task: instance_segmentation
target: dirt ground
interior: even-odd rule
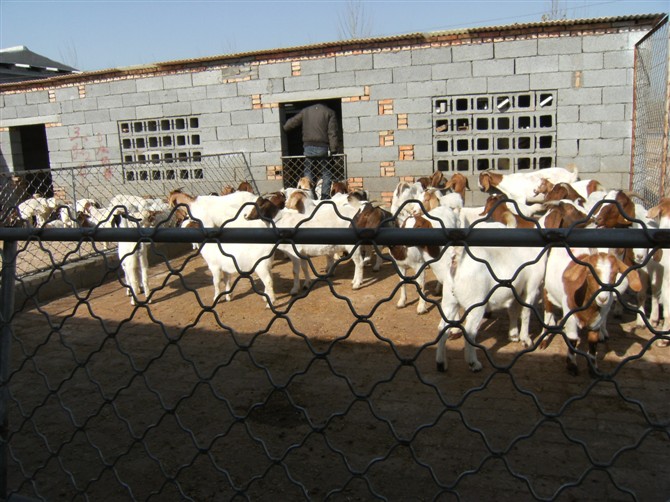
[[[436,372],[435,349],[439,311],[435,303],[426,315],[416,315],[417,286],[409,285],[410,305],[398,310],[398,277],[391,262],[376,273],[367,268],[364,288],[352,292],[353,265],[348,260],[338,265],[331,281],[319,280],[308,293],[292,299],[290,263],[278,259],[274,269],[276,305],[270,310],[245,278],[234,285],[232,302],[212,305],[212,278],[201,256],[192,255],[154,266],[151,273],[152,303],[132,307],[118,280],[118,270],[100,270],[99,286],[38,305],[26,300],[13,318],[12,367],[9,378],[8,493],[48,500],[273,500],[529,500],[533,499],[666,501],[670,496],[667,461],[670,455],[669,349],[659,348],[647,329],[635,329],[632,315],[610,320],[610,340],[598,348],[602,379],[591,379],[584,359],[579,357],[580,375],[571,377],[565,370],[565,343],[557,336],[547,350],[527,350],[507,341],[505,313],[496,313],[484,321],[478,337],[483,371],[473,374],[463,360],[463,338],[447,342],[448,371]],[[314,270],[322,272],[324,261],[313,261]],[[536,319],[532,325],[535,338],[541,330]],[[429,288],[436,284],[429,271]]]

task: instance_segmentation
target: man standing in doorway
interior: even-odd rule
[[[339,142],[339,132],[337,118],[335,112],[324,104],[318,103],[303,109],[296,115],[288,120],[284,125],[284,130],[289,131],[302,125],[302,140],[305,159],[304,176],[315,182],[314,176],[321,175],[322,181],[321,199],[329,199],[332,181],[332,174],[329,164],[329,157],[336,153],[341,153]]]

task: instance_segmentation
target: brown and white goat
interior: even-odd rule
[[[608,338],[606,323],[614,298],[614,290],[626,278],[631,289],[638,291],[642,288],[637,270],[630,268],[619,259],[611,254],[602,252],[586,253],[575,253],[575,261],[565,248],[553,248],[547,262],[544,285],[544,303],[545,311],[544,322],[546,326],[557,325],[553,309],[560,309],[565,319],[564,330],[568,345],[567,366],[568,371],[575,376],[578,372],[575,350],[579,339],[579,331],[586,331],[589,348],[590,371],[593,375],[597,366],[596,353],[597,343]],[[546,348],[551,338],[546,338],[539,347]]]

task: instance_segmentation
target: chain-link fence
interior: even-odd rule
[[[525,298],[517,287],[518,274],[542,260],[550,249],[604,247],[650,248],[645,265],[657,249],[670,247],[666,229],[617,230],[465,228],[279,229],[263,228],[188,229],[184,228],[43,229],[0,228],[3,249],[1,351],[3,401],[0,406],[3,428],[0,457],[3,495],[48,500],[223,500],[235,499],[308,500],[668,500],[670,485],[664,466],[670,453],[670,405],[667,401],[669,349],[658,346],[669,336],[645,316],[638,326],[631,296],[617,293],[609,283],[599,285],[625,302],[622,317],[609,319],[609,338],[599,345],[596,370],[584,344],[577,345],[579,376],[569,375],[565,368],[567,319],[593,307],[595,295],[553,323],[546,324],[540,302],[530,305],[532,342],[528,348],[508,339],[508,313]],[[531,246],[537,251],[510,276],[501,272],[500,263],[486,263],[487,272],[459,281],[454,288],[469,288],[488,275],[498,282],[480,301],[493,303],[496,290],[510,290],[516,300],[482,321],[476,342],[484,368],[474,374],[462,355],[469,340],[455,332],[447,344],[448,371],[435,370],[441,319],[460,329],[467,311],[448,318],[436,289],[441,254],[421,267],[427,274],[427,289],[421,290],[417,270],[402,272],[388,254],[404,245],[442,248],[445,254],[464,246],[466,253],[480,256],[481,245],[508,249],[510,257]],[[41,244],[63,240],[74,246],[84,241],[147,242],[156,261],[149,274],[150,291],[131,304],[120,267],[101,259],[87,286],[76,286],[77,271],[52,262],[70,293],[44,302],[35,293],[15,302],[13,293],[26,285],[13,268],[28,238]],[[325,243],[373,244],[385,259],[378,273],[366,269],[362,289],[351,290],[352,262],[342,255],[329,270],[321,257],[307,260],[316,280],[297,296],[291,296],[292,265],[278,253],[272,271],[276,300],[267,308],[268,290],[252,275],[280,244]],[[217,243],[224,252],[240,242],[244,249],[235,251],[241,271],[224,288],[216,304],[212,299],[212,279],[197,249],[171,258],[158,247],[205,241]],[[248,267],[241,261],[260,247],[262,259]],[[409,287],[410,304],[398,309],[402,285]],[[430,311],[417,316],[416,301],[422,295]],[[56,279],[46,274],[37,289]]]
[[[635,91],[633,137],[632,176],[633,190],[644,197],[652,206],[662,197],[668,196],[667,178],[669,145],[668,140],[670,85],[669,47],[670,43],[668,19],[666,15],[659,25],[638,42],[635,51]]]
[[[298,186],[299,179],[304,176],[306,164],[308,164],[311,172],[315,186],[323,176],[324,171],[329,171],[332,181],[347,181],[347,159],[345,154],[335,154],[335,155],[323,158],[309,159],[303,156],[286,156],[282,157],[282,167],[284,188],[294,187]]]
[[[236,189],[246,180],[258,194],[258,189],[252,177],[244,153],[230,153],[217,155],[184,158],[170,162],[164,160],[147,163],[108,164],[82,167],[30,171],[0,174],[0,225],[6,227],[72,228],[111,225],[114,207],[138,206],[154,212],[159,220],[161,213],[168,215],[167,195],[178,187],[193,195],[218,194],[227,189]],[[91,257],[97,253],[115,247],[85,241],[74,247],[68,242],[40,242],[32,240],[25,243],[16,266],[20,275],[35,273],[51,267],[53,261],[63,264]],[[163,226],[172,224],[174,220],[164,219]]]

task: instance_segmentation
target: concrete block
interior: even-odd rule
[[[618,84],[623,82],[627,82],[627,70],[622,68],[620,69],[598,70],[594,70],[586,72],[583,72],[582,79],[582,83],[583,87],[607,87],[613,83]]]
[[[336,56],[335,63],[336,71],[367,70],[373,70],[373,61],[372,54],[360,54],[358,55],[352,55]]]
[[[577,139],[557,139],[556,144],[556,151],[557,157],[563,157],[576,158],[579,152]],[[563,163],[558,165],[564,165]]]
[[[124,106],[123,103],[122,97],[118,95],[109,95],[105,96],[101,96],[97,98],[98,108],[102,109],[119,108]]]
[[[580,37],[582,44],[582,50],[584,53],[591,52],[596,52],[623,51],[632,49],[635,44],[631,45],[631,41],[627,33],[614,33],[610,34],[596,35]]]
[[[351,147],[360,147],[364,148],[371,147],[379,147],[379,136],[378,132],[360,132],[355,134],[344,134],[344,144],[347,150]]]
[[[486,77],[480,77],[478,78],[459,78],[447,79],[447,94],[450,95],[487,93],[488,82]]]
[[[497,77],[489,77],[486,79],[487,83],[487,92],[491,93],[510,92],[518,92],[527,91],[534,88],[530,86],[529,75],[516,75],[515,76]],[[478,92],[482,92],[480,91],[471,91],[471,93]]]
[[[273,137],[265,137],[263,141],[264,141],[264,148],[263,146],[264,151],[281,153],[282,146],[281,139],[277,136]]]
[[[609,104],[607,105],[585,105],[580,108],[580,122],[615,122],[624,120],[624,104]]]
[[[163,110],[162,114],[157,117],[164,116],[186,116],[191,115],[191,102],[178,102],[176,103],[168,103],[161,105]]]
[[[356,165],[362,161],[362,148],[358,147],[349,147],[345,138],[344,145],[344,150],[347,156],[348,169],[350,169],[352,165]]]
[[[601,137],[599,138],[588,139],[582,138],[579,144],[580,155],[591,156],[619,156],[623,155],[623,139],[605,139]]]
[[[573,72],[556,72],[554,73],[549,73],[529,74],[530,80],[530,89],[540,90],[565,89],[573,87]]]
[[[53,117],[58,116],[61,111],[61,107],[60,107],[59,103],[43,103],[38,105],[38,112],[40,117],[44,118],[49,117]],[[3,115],[4,118],[4,112]]]
[[[434,80],[443,79],[468,78],[473,77],[472,67],[472,63],[468,61],[462,62],[447,64],[440,64],[432,66],[432,77]]]
[[[398,145],[406,145],[410,144],[415,145],[415,156],[416,154],[416,149],[417,145],[430,145],[432,154],[433,139],[432,129],[405,129],[395,131],[395,143]]]
[[[125,95],[121,95],[122,102],[122,106],[127,107],[133,107],[147,105],[149,104],[149,92],[144,92],[142,93],[134,93]]]
[[[111,92],[111,87],[109,82],[103,82],[99,83],[90,83],[86,84],[86,95],[89,97],[99,97],[108,96]]]
[[[237,97],[237,83],[229,83],[228,84],[210,85],[206,86],[206,95],[207,99],[216,99],[233,97]]]
[[[347,170],[347,175],[350,177],[364,177],[364,188],[369,189],[366,187],[374,187],[377,191],[379,188],[379,182],[382,178],[378,177],[379,169],[379,163],[372,162],[368,163],[358,162],[352,162],[348,155]],[[374,175],[370,175],[374,173]]]
[[[433,173],[434,167],[432,161],[411,160],[409,161],[397,161],[395,167],[396,175],[400,177],[409,176],[419,177],[423,176],[427,176]]]
[[[392,69],[394,83],[403,82],[413,82],[430,80],[432,76],[432,70],[430,65],[423,65],[421,66],[414,66],[395,68]]]
[[[604,68],[604,59],[602,53],[577,53],[579,54],[558,55],[559,60],[558,69],[560,71],[571,71],[598,70]]]
[[[414,153],[415,161],[430,161],[432,167],[433,155],[433,144],[420,144],[416,143],[414,149]]]
[[[559,57],[556,55],[551,55],[547,56],[537,56],[518,58],[516,60],[516,74],[537,73],[557,72],[559,68]]]
[[[538,54],[537,40],[522,40],[518,41],[507,41],[495,42],[493,45],[494,55],[495,59],[524,57],[533,56]]]
[[[515,61],[511,59],[503,59],[501,60],[494,60],[474,61],[472,65],[472,73],[474,77],[491,76],[510,76],[515,74]],[[523,73],[522,71],[517,73]]]
[[[626,176],[630,173],[630,157],[628,156],[616,154],[612,155],[603,154],[600,158],[600,165],[599,172],[606,173],[620,173]]]
[[[217,112],[215,113],[210,113],[204,114],[200,116],[200,127],[203,129],[220,127],[231,126],[230,113],[225,113]]]
[[[249,137],[252,138],[279,137],[281,130],[281,126],[277,123],[252,123],[248,125],[248,129]]]
[[[272,93],[272,89],[268,87],[270,86],[269,81],[264,79],[265,80],[252,80],[240,82],[237,83],[238,95],[241,96],[248,96],[262,94]]]
[[[154,104],[173,103],[179,101],[176,88],[169,90],[162,90],[156,91],[149,93],[149,104]]]
[[[411,65],[432,65],[452,62],[452,58],[451,47],[444,47],[415,48],[411,52]]]
[[[467,44],[459,46],[452,46],[452,59],[454,62],[493,59],[494,55],[493,50],[493,44],[489,43],[483,43],[479,44]]]
[[[189,88],[193,86],[192,75],[191,73],[185,73],[183,74],[167,75],[163,77],[163,89]]]
[[[425,112],[432,113],[432,98],[427,96],[437,96],[444,95],[447,93],[445,81],[443,92],[435,92],[419,94],[419,84],[414,84],[408,85],[408,98],[404,99],[399,99],[394,101],[394,112],[397,114],[408,114],[408,118],[411,122],[413,114]],[[439,87],[433,87],[429,85],[428,88],[432,90],[438,89],[442,89],[441,82]]]
[[[177,101],[188,101],[192,102],[205,98],[205,89],[203,88],[189,87],[191,88],[184,88],[176,89]]]
[[[418,82],[407,82],[407,98],[410,100],[418,100],[426,96],[438,96],[446,94],[447,90],[447,80],[433,80],[427,79],[426,81]]]
[[[252,107],[251,102],[251,98],[247,96],[243,97],[235,97],[223,99],[221,101],[221,110],[224,112],[229,112],[244,110],[249,111]]]
[[[309,76],[300,76],[292,77],[285,79],[284,83],[284,87],[287,92],[299,91],[314,90],[319,88],[319,75],[311,75]]]
[[[598,105],[602,103],[602,88],[571,88],[569,89],[564,89],[559,92],[557,97],[558,103],[558,107],[573,105],[582,105],[586,104],[591,105]]]
[[[407,97],[407,84],[403,83],[396,84],[384,84],[372,86],[370,92],[370,100],[394,99]]]
[[[391,68],[402,67],[411,65],[411,51],[407,50],[402,50],[398,51],[392,51],[373,54],[373,69]]]
[[[137,92],[148,91],[155,91],[164,89],[163,82],[163,77],[146,77],[144,78],[136,79]]]
[[[280,164],[279,160],[275,152],[252,152],[249,156],[249,161],[252,168],[256,166],[263,166],[276,165]]]
[[[17,118],[39,118],[39,108],[37,104],[33,105],[26,105],[21,107],[17,109]]]
[[[136,114],[134,108],[114,108],[109,110],[110,114],[110,120],[116,122],[122,120],[132,120],[136,119]]]
[[[55,93],[56,101],[59,102],[69,100],[79,99],[79,92],[77,87],[67,87],[63,88],[55,89]]]
[[[72,100],[73,111],[82,111],[97,110],[97,98],[90,98],[85,98],[76,100]]]
[[[278,62],[280,63],[261,64],[258,69],[259,73],[259,78],[262,79],[279,78],[290,77],[292,73],[292,68],[290,62]]]
[[[220,70],[210,70],[208,71],[200,71],[193,73],[191,77],[192,81],[192,85],[195,87],[218,85],[222,83],[221,73]]]
[[[579,122],[579,107],[575,105],[573,106],[568,105],[564,105],[557,108],[556,115],[557,123],[562,124],[571,124]]]
[[[301,75],[323,75],[323,74],[336,72],[336,61],[334,57],[327,58],[322,58],[318,59],[301,61]]]
[[[355,71],[350,71],[348,72],[337,72],[320,74],[318,78],[319,78],[319,88],[321,89],[342,87],[346,87],[355,81]]]
[[[142,119],[155,118],[164,116],[163,107],[162,105],[147,105],[145,106],[139,106],[135,108],[136,112],[136,118],[141,120]]]
[[[351,118],[342,118],[342,130],[345,136],[345,141],[347,135],[350,134],[354,135],[360,133],[360,125],[359,120],[356,116]]]
[[[371,131],[378,132],[388,130],[394,130],[397,126],[397,120],[395,115],[379,115],[375,116],[360,117],[360,127],[362,132]]]
[[[629,121],[611,122],[603,122],[601,130],[601,134],[604,139],[617,138],[630,138],[632,134],[632,123]]]
[[[228,126],[218,127],[216,129],[217,138],[222,141],[228,140],[245,139],[249,139],[248,129],[248,125],[232,125]]]
[[[393,74],[391,69],[377,69],[373,70],[357,70],[355,73],[355,83],[361,86],[383,84],[389,84],[393,82]]]
[[[245,111],[235,111],[231,112],[231,122],[233,125],[252,124],[257,124],[261,121],[262,117],[262,110],[247,110]]]
[[[130,79],[128,80],[124,80],[114,81],[109,83],[109,94],[125,94],[137,92],[136,79]]]
[[[109,122],[110,118],[109,117],[109,111],[105,109],[101,109],[103,110],[84,111],[84,117],[87,124],[91,124],[101,122]]]
[[[49,98],[48,91],[32,91],[26,93],[26,103],[30,105],[34,104],[47,103],[49,102]]]
[[[574,54],[582,52],[582,37],[550,37],[552,38],[538,39],[538,55]]]
[[[601,127],[600,123],[557,123],[557,137],[563,139],[599,139],[601,136]]]
[[[634,67],[634,50],[628,50],[626,51],[608,52],[604,53],[604,68],[612,69],[621,68],[625,68],[629,69]]]
[[[10,94],[4,95],[5,107],[24,106],[27,104],[27,98],[26,100],[27,93],[17,93],[15,94]]]
[[[375,116],[378,115],[378,103],[373,101],[354,101],[342,103],[342,118],[351,117]]]
[[[195,100],[191,102],[192,114],[196,114],[221,113],[221,104],[220,100],[212,100],[202,99],[200,100]]]
[[[262,113],[262,121],[267,124],[274,123],[279,125],[279,123],[281,116],[280,112],[278,108],[263,108]]]
[[[398,146],[387,146],[389,147],[366,148],[362,150],[362,161],[365,162],[398,161]]]
[[[416,113],[412,114],[408,117],[408,121],[409,129],[414,130],[421,130],[425,129],[431,131],[432,135],[433,121],[433,116],[430,112],[428,113]]]

